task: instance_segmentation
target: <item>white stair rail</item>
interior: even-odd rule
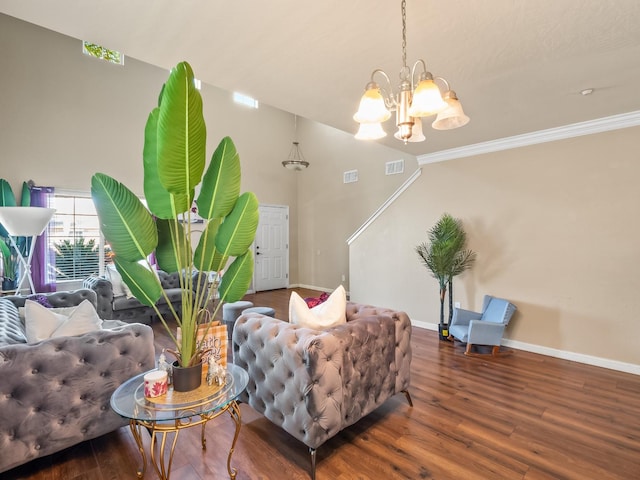
[[[422,173],[422,168],[418,168],[415,172],[413,172],[405,182],[381,205],[347,240],[347,244],[350,245],[379,217],[390,205],[394,203],[397,198],[413,184]]]

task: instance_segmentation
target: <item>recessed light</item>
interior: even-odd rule
[[[586,96],[592,94],[594,90],[593,88],[588,88],[580,91],[580,94],[584,96]]]

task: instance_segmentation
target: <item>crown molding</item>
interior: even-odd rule
[[[544,130],[465,146],[417,156],[417,161],[420,166],[427,164],[441,162],[461,158],[537,144],[544,143],[576,137],[636,126],[640,125],[640,110],[626,113]]]

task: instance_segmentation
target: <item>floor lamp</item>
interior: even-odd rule
[[[36,242],[36,237],[42,234],[44,230],[55,213],[55,209],[42,207],[0,207],[0,222],[9,234],[10,243],[17,252],[19,261],[22,266],[20,277],[16,285],[18,294],[26,277],[32,293],[36,293],[31,273],[31,264]],[[28,255],[24,256],[16,244],[15,237],[23,237],[31,237]]]

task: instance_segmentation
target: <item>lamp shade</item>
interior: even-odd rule
[[[42,207],[23,207],[13,206],[11,207],[0,207],[0,221],[10,235],[15,236],[37,236],[41,234],[55,213],[55,209]]]
[[[375,83],[373,87],[367,89],[361,98],[359,108],[353,117],[356,122],[361,123],[380,123],[389,119],[392,113],[386,108],[385,103],[379,88]]]
[[[411,136],[405,141],[412,143],[425,141],[426,139],[422,129],[422,122],[420,117],[415,117],[413,126],[411,130]],[[399,140],[403,140],[400,130],[393,134],[395,138]]]
[[[386,136],[386,132],[382,128],[381,123],[361,123],[358,131],[355,136],[356,139],[361,140],[373,140],[382,138]]]
[[[436,119],[432,124],[432,127],[437,130],[448,130],[461,127],[467,124],[471,120],[463,111],[462,106],[457,97],[454,91],[450,91],[445,94],[445,100],[448,106],[445,110],[439,113]]]
[[[432,79],[427,79],[419,82],[419,83],[414,92],[411,106],[409,109],[409,114],[413,117],[423,117],[433,115],[447,108],[447,104],[443,100],[439,89]]]

